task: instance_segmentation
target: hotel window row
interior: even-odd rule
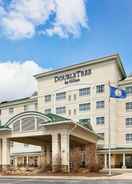
[[[79,111],[81,112],[85,112],[90,111],[91,105],[90,103],[82,103],[84,104],[79,104]],[[96,107],[97,109],[104,108],[104,101],[97,101],[96,103]],[[56,113],[59,114],[64,114],[65,113],[64,108],[65,107],[57,107],[56,109]],[[47,108],[49,109],[45,109],[45,113],[48,114],[46,113],[51,113],[51,108]],[[71,114],[69,111],[69,116]],[[76,114],[75,112],[74,114]],[[65,108],[66,110],[66,107]],[[62,109],[64,110],[61,110]]]
[[[89,96],[90,95],[90,91],[91,91],[90,87],[86,87],[88,88],[83,88],[79,89],[79,96]],[[66,92],[59,92],[61,93],[56,93],[56,100],[62,100],[66,99]],[[103,93],[105,89],[105,85],[97,85],[96,88],[96,93]],[[51,100],[51,95],[46,95],[45,98],[45,102],[50,102]],[[71,101],[71,95],[69,95],[68,100]],[[76,94],[74,94],[74,100],[76,100]]]
[[[30,105],[24,105],[23,107],[23,111],[27,111],[30,110]],[[8,110],[10,115],[14,113],[15,109],[14,107],[10,107]],[[38,105],[37,103],[34,103],[34,110],[37,111]]]

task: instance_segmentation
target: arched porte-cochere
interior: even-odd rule
[[[28,112],[24,112],[17,115],[11,118],[5,125],[0,127],[0,164],[3,169],[7,170],[10,165],[10,141],[14,141],[26,144],[30,144],[34,145],[41,146],[42,154],[42,162],[41,160],[42,167],[46,168],[46,164],[47,165],[51,164],[53,173],[60,170],[64,172],[70,172],[70,163],[76,163],[80,158],[80,162],[83,157],[76,154],[80,150],[87,150],[87,153],[85,155],[85,165],[90,165],[96,163],[96,144],[98,137],[93,131],[85,127],[78,123],[74,122],[71,120],[51,113],[46,115],[42,113],[34,111],[30,111]]]

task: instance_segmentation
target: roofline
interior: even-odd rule
[[[35,115],[37,117],[45,118],[43,117],[47,118],[48,121],[52,121],[51,118],[49,118],[46,114],[36,111],[24,111],[26,112],[22,112],[18,114],[17,114],[9,119],[5,124],[4,126],[9,126],[15,119],[16,121],[18,117],[19,118],[26,116]]]
[[[68,124],[68,123],[76,125],[81,128],[95,136],[100,139],[102,138],[97,134],[91,130],[83,126],[78,123],[75,122],[71,120],[65,120],[67,121],[62,121],[53,123],[49,122],[51,123],[45,123],[40,125],[45,126],[53,126],[58,125],[62,124],[60,125],[64,124]]]
[[[80,67],[89,66],[91,65],[100,63],[105,62],[109,60],[115,59],[119,62],[117,62],[119,69],[120,70],[123,77],[123,78],[127,78],[125,77],[127,76],[124,68],[119,54],[112,54],[114,55],[110,55],[108,56],[102,57],[95,59],[94,59],[87,61],[81,62],[81,63],[68,66],[60,68],[46,72],[44,72],[34,75],[35,78],[38,79],[42,77],[44,77],[56,74],[70,70],[79,68]]]
[[[5,107],[14,105],[18,105],[22,103],[26,103],[36,101],[37,100],[37,96],[30,96],[32,97],[27,97],[14,100],[7,101],[3,102],[0,102],[0,108],[4,108]]]
[[[132,84],[132,78],[127,78],[124,80],[119,81],[119,85],[123,85]]]

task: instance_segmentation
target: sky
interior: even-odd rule
[[[56,0],[0,0],[0,84],[1,88],[0,93],[0,101],[19,98],[31,95],[37,88],[35,80],[32,76],[37,73],[85,61],[99,57],[110,55],[114,53],[119,53],[122,59],[125,68],[128,74],[132,72],[132,4],[132,0]]]

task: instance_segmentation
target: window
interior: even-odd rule
[[[106,87],[102,84],[103,85],[97,85],[96,88],[96,93],[103,93],[104,91],[104,87]]]
[[[24,105],[24,111],[27,111],[28,109],[28,105]]]
[[[83,89],[79,89],[79,96],[86,96],[90,95],[90,88],[81,88]]]
[[[74,113],[75,116],[76,114],[76,110],[75,108],[73,113]]]
[[[86,103],[84,104],[79,104],[79,111],[81,112],[85,112],[90,110],[90,103]]]
[[[45,98],[45,102],[50,102],[51,100],[51,95],[46,95]]]
[[[12,107],[10,108],[9,109],[9,114],[15,113],[14,112],[14,108]]]
[[[69,101],[71,101],[71,95],[69,95],[68,98]]]
[[[104,137],[104,133],[98,133],[98,135],[102,137],[103,139]]]
[[[62,100],[66,98],[66,92],[60,92],[62,93],[57,93],[56,96],[56,100]]]
[[[38,108],[38,104],[36,102],[34,105],[34,109],[37,111]]]
[[[126,126],[132,126],[132,118],[126,118]]]
[[[126,91],[128,96],[131,96],[132,94],[132,86],[128,86],[127,88],[126,86]]]
[[[132,102],[128,102],[127,104],[126,102],[126,111],[132,111]]]
[[[69,117],[71,114],[71,110],[69,110],[68,113]]]
[[[74,101],[77,99],[76,94],[74,94]]]
[[[96,103],[96,107],[97,109],[102,108],[104,108],[104,101],[97,101]]]
[[[64,107],[57,107],[56,109],[56,113],[59,114],[64,114],[66,112],[66,108]]]
[[[47,108],[49,109],[45,109],[45,114],[51,113],[51,108]]]
[[[96,117],[96,123],[97,125],[101,125],[104,124],[104,117]]]
[[[132,141],[132,133],[128,133],[127,135],[126,133],[126,141],[127,143],[131,143]]]

